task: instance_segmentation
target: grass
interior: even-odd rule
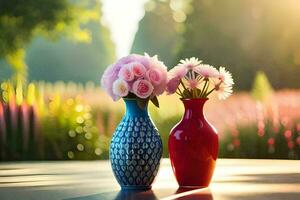
[[[41,82],[35,82],[25,86],[14,86],[8,82],[3,82],[1,86],[0,115],[0,127],[1,160],[32,160],[57,159],[61,160],[74,159],[108,159],[109,145],[111,136],[122,117],[125,109],[123,101],[114,102],[98,87],[91,83],[85,85],[79,84],[58,82],[53,84]],[[269,102],[260,102],[252,99],[250,93],[237,93],[225,101],[220,101],[213,97],[205,104],[205,111],[207,118],[218,130],[220,141],[219,157],[250,158],[274,158],[299,159],[300,133],[300,126],[299,122],[300,116],[300,90],[283,90],[275,92]],[[162,137],[164,149],[164,157],[168,157],[168,148],[167,143],[170,130],[180,119],[184,110],[178,96],[163,96],[159,97],[160,103],[159,109],[150,104],[149,108],[150,114]]]

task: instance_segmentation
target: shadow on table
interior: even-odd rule
[[[273,192],[273,193],[255,194],[256,193],[252,194],[240,195],[222,195],[222,198],[224,198],[227,200],[237,200],[235,199],[242,200],[251,200],[255,199],[260,200],[298,200],[300,195],[300,193],[299,192],[289,193],[281,193]],[[218,198],[217,200],[219,200]]]
[[[234,183],[235,185],[240,183],[248,186],[248,191],[239,191],[239,189],[233,188],[228,190],[227,193],[223,193],[221,197],[230,200],[240,199],[238,200],[250,200],[254,199],[263,200],[270,200],[268,199],[277,200],[293,200],[300,199],[300,189],[294,189],[296,185],[300,184],[300,173],[276,173],[272,174],[272,173],[268,174],[264,173],[256,174],[243,174],[239,174],[229,177],[232,179],[223,180],[217,180],[214,182],[224,184],[229,184]],[[263,193],[262,191],[258,192],[257,191],[256,187],[263,187],[265,191]],[[282,189],[280,188],[274,189],[274,185],[281,185]],[[239,178],[235,181],[233,177]],[[219,200],[218,196],[216,194],[216,199]]]
[[[157,198],[152,190],[144,191],[129,191],[131,190],[126,191],[120,190],[122,191],[116,191],[101,193],[93,195],[79,197],[68,199],[69,200],[134,200],[138,199],[151,200],[155,200],[159,199]]]
[[[241,179],[235,180],[231,180],[233,179],[215,181],[215,182],[224,183],[228,182],[233,183],[239,182],[248,183],[259,184],[257,183],[268,184],[275,184],[273,183],[282,184],[296,184],[300,183],[300,173],[284,173],[280,174],[276,173],[277,174],[238,174],[233,176],[238,177],[242,178]]]
[[[209,188],[195,189],[178,188],[174,195],[173,196],[172,200],[213,200],[213,196]]]
[[[135,191],[125,190],[109,192],[92,195],[68,199],[69,200],[155,200],[167,198],[167,199],[178,200],[195,200],[193,199],[202,200],[213,200],[213,197],[209,189],[180,189],[180,188],[175,191],[171,189],[159,189],[144,191]]]

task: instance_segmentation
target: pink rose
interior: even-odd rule
[[[133,54],[120,58],[117,62],[117,64],[122,65],[127,64],[131,62],[134,62],[136,59],[136,55],[134,54]]]
[[[167,68],[165,67],[163,68],[161,68],[160,71],[160,76],[161,80],[159,84],[157,86],[156,84],[153,91],[153,95],[155,96],[158,96],[162,94],[165,91],[168,79],[167,81]]]
[[[131,65],[126,64],[126,65],[123,66],[120,70],[118,75],[119,77],[120,78],[126,81],[132,81],[134,78],[134,76]]]
[[[112,64],[105,70],[101,79],[101,85],[106,92],[111,96],[114,101],[116,101],[120,98],[119,96],[114,94],[113,91],[113,83],[117,78],[118,80],[118,74],[121,68],[121,66],[119,65]]]
[[[153,91],[153,87],[151,83],[149,81],[142,79],[140,79],[136,81],[133,84],[133,85],[132,89],[134,94],[141,98],[146,98],[150,96]]]
[[[131,63],[130,63],[132,70],[133,74],[137,77],[143,77],[145,75],[146,71],[145,67],[140,63],[138,62],[133,62]]]
[[[121,79],[117,79],[117,80],[113,82],[113,93],[118,96],[121,97],[127,96],[129,91],[129,88],[127,82]]]
[[[154,85],[159,85],[162,81],[162,76],[161,72],[157,69],[151,69],[147,71],[146,74],[147,79]]]
[[[165,91],[167,82],[167,78],[168,74],[167,72],[167,68],[162,62],[158,60],[157,56],[150,57],[148,54],[145,54],[145,58],[146,56],[149,60],[150,65],[149,66],[151,71],[149,72],[152,72],[145,75],[147,75],[147,79],[151,79],[150,80],[154,86],[154,90],[153,91],[152,96],[158,96],[162,94]]]
[[[131,54],[118,60],[118,61],[107,68],[104,73],[101,79],[101,84],[104,90],[116,101],[121,97],[127,94],[127,90],[129,92],[136,93],[136,95],[143,98],[148,97],[161,95],[165,90],[168,79],[167,78],[167,70],[166,66],[162,62],[158,60],[157,56],[150,57],[148,54],[144,55]],[[134,82],[136,87],[133,91],[133,86]],[[135,80],[139,80],[136,84]],[[117,81],[117,79],[121,79]],[[121,80],[125,82],[119,81]]]
[[[162,94],[165,90],[166,88],[167,81],[165,78],[159,85],[155,86],[153,92],[153,96],[158,96]]]

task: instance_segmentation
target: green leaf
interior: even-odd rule
[[[196,98],[201,98],[200,93],[201,95],[201,89],[197,88],[196,89]]]
[[[192,98],[191,92],[187,89],[186,88],[183,92],[183,98],[187,99]]]
[[[137,103],[139,107],[139,108],[144,109],[146,108],[144,107],[146,107],[149,100],[147,97],[147,99],[143,99],[139,98],[137,99]]]
[[[159,102],[157,97],[155,96],[151,99],[150,99],[153,104],[158,108],[159,108]]]

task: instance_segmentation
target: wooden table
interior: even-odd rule
[[[230,200],[234,199],[243,200],[253,199],[258,200],[270,199],[275,200],[300,200],[300,161],[274,160],[252,160],[230,159],[218,159],[217,166],[213,180],[209,188],[185,191],[178,189],[177,184],[173,175],[168,159],[163,159],[159,173],[152,190],[144,192],[122,192],[114,178],[108,161],[92,161],[36,162],[22,162],[0,163],[0,200],[19,200],[36,199],[40,200],[57,199],[90,200],[113,200],[130,199],[149,200],[160,199],[169,200],[173,199],[188,200],[196,199],[205,200]]]

